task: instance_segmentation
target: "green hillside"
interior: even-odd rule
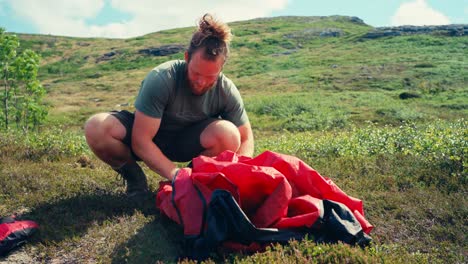
[[[236,84],[244,96],[255,127],[262,130],[267,129],[308,130],[312,128],[324,129],[369,121],[394,124],[404,121],[413,121],[461,118],[467,114],[467,94],[466,88],[468,67],[467,58],[467,37],[449,37],[434,35],[405,36],[373,40],[363,38],[364,34],[372,30],[370,26],[347,17],[282,17],[267,19],[259,19],[231,24],[234,35],[231,57],[224,71]],[[184,28],[159,32],[136,38],[122,40],[110,39],[83,39],[36,35],[20,35],[23,48],[31,48],[41,54],[43,59],[40,77],[50,92],[50,102],[53,107],[50,117],[72,124],[81,124],[90,113],[112,109],[118,104],[132,103],[141,81],[151,68],[164,61],[171,59],[183,59],[183,54],[194,28]],[[176,53],[164,56],[142,54],[139,50],[160,48],[168,45],[174,46]],[[285,110],[282,114],[296,116],[294,121],[283,124],[277,115]],[[319,120],[311,114],[329,113],[332,108],[334,115],[328,117],[329,121]],[[403,93],[418,96],[418,99],[402,100],[398,97]],[[288,110],[278,107],[277,111],[268,111],[270,107],[288,104]],[[336,32],[338,36],[320,36],[325,32]]]
[[[231,55],[223,71],[238,87],[243,97],[254,130],[256,155],[267,149],[299,157],[322,174],[330,178],[347,193],[364,201],[366,218],[377,227],[371,234],[375,241],[369,248],[363,249],[341,245],[317,245],[308,240],[282,247],[273,247],[266,252],[248,256],[239,255],[213,256],[214,261],[272,263],[467,263],[467,248],[468,218],[466,155],[468,151],[468,35],[451,36],[440,30],[418,34],[373,38],[366,37],[375,29],[355,17],[334,16],[330,17],[286,17],[264,18],[230,23],[234,36],[231,46]],[[153,201],[137,209],[122,196],[123,187],[113,171],[93,156],[87,148],[81,129],[87,118],[94,113],[116,109],[133,109],[133,103],[141,82],[147,73],[158,64],[171,59],[183,59],[183,54],[195,27],[161,31],[131,39],[76,38],[44,35],[19,35],[22,49],[31,48],[42,56],[39,78],[48,91],[49,117],[39,133],[24,135],[19,132],[0,132],[0,188],[0,216],[16,213],[43,223],[41,232],[25,247],[5,261],[23,257],[26,261],[52,263],[85,262],[122,263],[173,262],[181,252],[181,229],[155,213]],[[156,191],[160,177],[147,170],[152,190]]]

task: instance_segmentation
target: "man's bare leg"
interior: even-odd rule
[[[236,152],[239,148],[241,144],[241,139],[239,131],[237,127],[232,123],[228,121],[224,120],[217,120],[208,125],[202,133],[200,137],[200,141],[202,146],[206,149],[202,154],[208,156],[215,156],[226,150],[230,150]]]
[[[117,118],[108,113],[100,113],[89,118],[84,127],[86,139],[90,148],[98,158],[111,166],[115,170],[120,173],[127,183],[127,196],[134,196],[142,193],[146,193],[148,189],[146,178],[140,166],[136,163],[131,154],[130,148],[122,142],[126,134],[126,129]]]

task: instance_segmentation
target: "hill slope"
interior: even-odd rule
[[[371,39],[366,37],[375,30],[356,17],[284,17],[250,20],[231,24],[234,35],[231,57],[224,71],[237,85],[247,102],[248,109],[258,129],[274,129],[305,130],[298,120],[286,128],[274,112],[263,109],[265,105],[292,104],[292,108],[285,115],[298,115],[303,122],[325,123],[310,115],[300,114],[301,109],[321,115],[323,111],[332,109],[342,117],[331,117],[337,125],[319,125],[318,129],[345,125],[352,121],[360,122],[368,120],[394,124],[403,121],[454,119],[466,116],[467,112],[467,36],[448,37],[440,31],[427,34]],[[42,55],[43,61],[40,77],[50,92],[50,103],[54,106],[51,117],[74,125],[81,124],[89,114],[114,108],[121,104],[132,104],[140,83],[149,70],[161,62],[171,59],[183,59],[183,54],[194,28],[183,28],[158,32],[135,38],[122,40],[110,39],[83,39],[34,35],[21,35],[22,48],[31,48]],[[314,106],[320,101],[320,109]],[[403,101],[408,97],[414,98]]]
[[[392,34],[375,37],[379,30],[371,27],[354,17],[328,17],[288,17],[266,18],[230,23],[234,34],[230,58],[223,72],[235,82],[244,98],[256,139],[255,154],[269,150],[297,156],[333,181],[348,194],[363,200],[366,217],[376,227],[371,234],[375,243],[364,249],[343,245],[318,245],[309,240],[271,248],[266,252],[253,255],[213,255],[216,262],[258,263],[467,263],[467,175],[468,133],[467,108],[468,37],[464,33],[449,34],[451,29],[422,30],[416,34]],[[131,109],[141,81],[154,66],[169,59],[181,59],[194,28],[178,28],[129,39],[74,38],[38,35],[20,35],[22,48],[31,48],[43,56],[39,78],[49,91],[50,117],[40,132],[25,135],[20,131],[0,131],[0,216],[16,214],[40,223],[41,231],[21,250],[0,262],[45,263],[135,263],[174,262],[183,251],[181,229],[156,212],[153,199],[136,206],[125,198],[120,179],[89,151],[81,127],[90,114],[120,108]],[[144,166],[152,192],[156,192],[161,178]]]

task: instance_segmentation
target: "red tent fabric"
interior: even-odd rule
[[[347,195],[328,178],[322,176],[308,165],[299,159],[293,156],[267,151],[253,158],[240,156],[228,150],[215,157],[200,156],[192,160],[192,168],[186,168],[180,169],[174,183],[162,182],[157,194],[156,205],[163,213],[176,222],[183,226],[185,236],[197,236],[205,229],[204,222],[204,213],[214,191],[220,189],[228,191],[254,226],[258,228],[268,228],[285,229],[306,227],[310,229],[323,214],[323,205],[322,201],[327,200],[342,204],[350,210],[365,233],[369,234],[373,227],[365,218],[362,201]]]
[[[14,216],[10,217],[4,217],[0,218],[0,256],[4,256],[8,254],[12,250],[20,246],[25,243],[28,238],[34,233],[35,233],[39,226],[36,222],[28,220],[16,220]]]

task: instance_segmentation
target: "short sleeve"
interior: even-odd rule
[[[225,108],[221,115],[222,118],[230,121],[238,127],[248,122],[249,122],[248,116],[244,106],[244,104],[240,94],[236,86],[229,79],[225,78],[223,81],[224,89],[226,96],[225,100],[226,100]]]
[[[142,82],[139,93],[136,99],[135,104],[135,108],[146,115],[156,118],[162,118],[164,110],[168,102],[170,94],[170,84],[167,70],[161,71],[153,69],[146,77]]]

